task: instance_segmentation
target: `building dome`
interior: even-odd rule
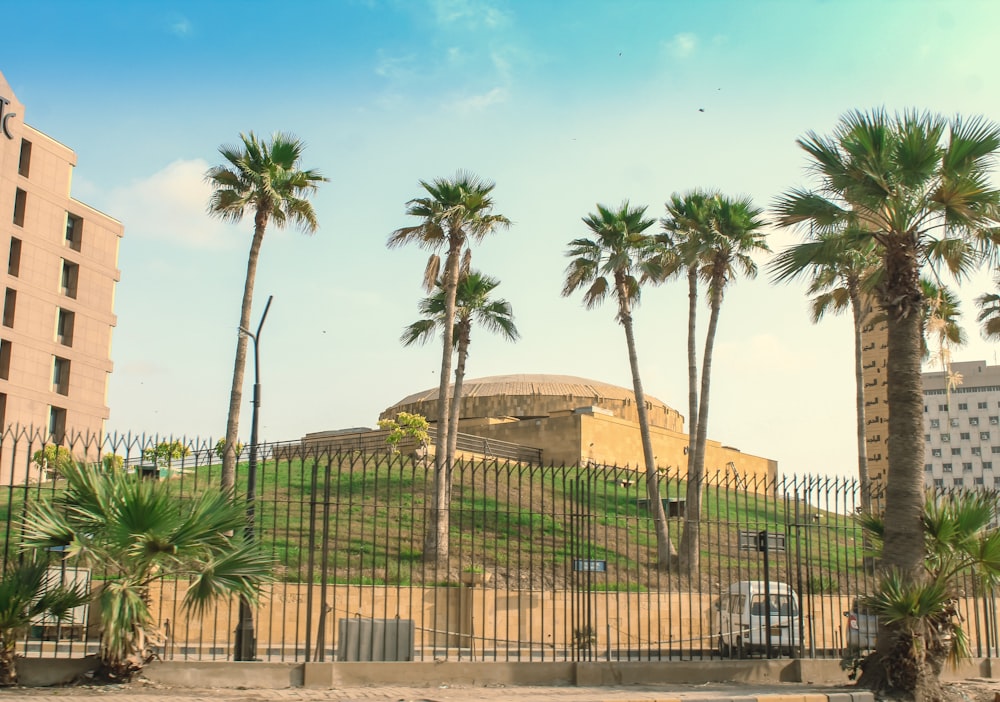
[[[514,374],[463,380],[460,414],[462,420],[511,418],[521,420],[542,418],[557,414],[576,412],[600,412],[633,422],[638,421],[633,390],[618,386],[573,376],[546,374]],[[438,387],[435,387],[407,396],[381,413],[380,418],[393,417],[400,412],[419,413],[433,423],[437,416]],[[682,432],[683,419],[679,413],[655,397],[645,395],[651,425]]]

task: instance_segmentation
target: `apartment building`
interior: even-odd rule
[[[109,414],[107,398],[112,331],[116,323],[114,307],[119,242],[124,230],[120,222],[72,198],[70,191],[76,156],[70,148],[24,123],[25,106],[18,101],[4,76],[0,73],[0,251],[3,287],[0,326],[0,427],[30,429],[48,441],[62,441],[80,436],[100,437]],[[35,477],[28,460],[0,461],[0,482],[18,482]],[[10,450],[10,439],[3,450]]]
[[[953,362],[950,372],[955,383],[949,388],[948,375],[943,371],[924,373],[925,484],[941,488],[1000,488],[1000,366],[988,366],[985,361]]]

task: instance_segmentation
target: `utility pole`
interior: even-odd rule
[[[255,541],[255,512],[259,411],[261,399],[260,392],[260,382],[259,339],[273,296],[269,296],[255,334],[241,327],[239,331],[253,340],[255,374],[252,399],[252,419],[247,487],[245,539],[249,544]],[[235,635],[235,652],[234,659],[238,661],[256,661],[256,641],[252,607],[246,597],[240,596],[239,617]]]

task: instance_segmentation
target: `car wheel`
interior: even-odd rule
[[[727,658],[731,657],[731,650],[729,646],[726,642],[721,632],[718,639],[718,650],[721,658]]]

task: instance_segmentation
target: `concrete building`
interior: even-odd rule
[[[543,464],[628,466],[640,469],[644,464],[635,400],[632,390],[593,380],[561,375],[526,374],[497,376],[464,380],[461,402],[459,432],[541,449]],[[656,465],[670,471],[686,472],[688,438],[681,413],[648,394],[646,400]],[[777,461],[744,453],[737,449],[709,439],[706,450],[706,475],[710,481],[722,475],[745,476],[773,480],[777,475]],[[379,418],[393,418],[400,412],[420,413],[432,422],[437,418],[437,387],[409,395],[382,412]],[[323,435],[310,435],[312,441],[331,438]]]
[[[867,458],[868,474],[875,492],[885,487],[888,469],[888,407],[887,380],[888,336],[887,323],[883,321],[872,321],[876,318],[877,307],[874,299],[869,297],[865,303],[865,321],[862,328],[862,358],[866,431]]]
[[[109,414],[107,397],[112,331],[117,321],[113,313],[119,242],[124,230],[120,222],[70,197],[71,181],[76,158],[73,150],[24,123],[25,106],[18,101],[6,79],[0,73],[0,255],[6,250],[7,264],[3,269],[3,302],[0,332],[0,427],[30,428],[41,441],[72,441],[79,437],[100,437]],[[12,461],[4,458],[0,481],[30,479],[27,461],[13,461],[20,475],[10,475]]]
[[[951,377],[956,384],[949,388],[949,376],[943,371],[923,373],[925,449],[925,483],[929,486],[948,488],[1000,488],[1000,366],[988,366],[985,361],[951,363]]]

